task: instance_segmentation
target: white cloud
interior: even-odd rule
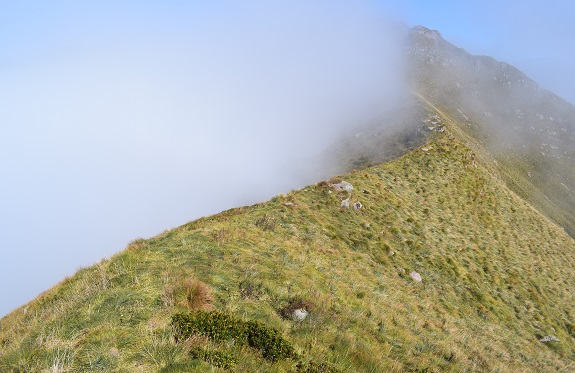
[[[78,4],[37,15],[37,26],[21,38],[31,47],[18,47],[0,70],[0,119],[3,135],[0,139],[0,170],[8,181],[0,187],[2,251],[10,253],[0,267],[3,299],[1,315],[77,268],[118,251],[134,237],[151,235],[198,217],[243,204],[257,202],[314,180],[303,161],[321,151],[349,124],[371,116],[398,93],[401,76],[398,41],[374,6],[368,2],[298,1],[278,3],[251,1],[219,8],[203,5],[182,8],[104,5],[87,10]],[[62,17],[62,24],[52,33],[42,27],[56,22],[51,17]],[[40,38],[50,44],[41,46]]]

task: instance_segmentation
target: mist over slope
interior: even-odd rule
[[[438,32],[415,26],[410,32],[412,75],[417,92],[435,104],[450,112],[463,123],[463,129],[489,150],[502,167],[502,176],[515,191],[541,209],[567,230],[575,238],[575,106],[546,90],[514,67],[486,56],[473,56],[445,41]]]
[[[133,4],[110,2],[94,4],[53,1],[49,4],[13,5],[19,12],[3,19],[3,34],[23,38],[21,45],[8,36],[4,42],[13,48],[0,52],[0,120],[3,132],[0,138],[0,172],[4,181],[0,186],[0,231],[8,257],[0,262],[0,316],[6,313],[76,269],[110,255],[135,237],[154,235],[166,228],[239,205],[254,203],[319,180],[318,169],[310,159],[327,147],[349,123],[378,114],[382,102],[391,105],[400,90],[402,60],[400,38],[370,2],[296,1],[271,3],[255,0],[234,4],[220,1],[183,3],[179,2]],[[19,283],[18,292],[10,284]],[[26,18],[24,23],[11,21]]]
[[[443,126],[432,116],[426,115],[425,107],[430,104],[442,112],[449,114],[469,136],[468,143],[480,153],[487,151],[498,163],[500,175],[514,191],[535,205],[565,229],[571,236],[575,238],[575,107],[553,93],[541,88],[537,83],[512,66],[486,56],[474,56],[444,40],[438,31],[416,26],[409,30],[406,42],[408,73],[412,95],[394,110],[389,111],[377,121],[358,127],[331,150],[331,160],[336,160],[338,171],[345,172],[386,161],[419,144]]]

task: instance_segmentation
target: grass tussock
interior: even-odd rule
[[[169,284],[164,287],[162,297],[163,306],[169,307],[178,305],[186,307],[192,310],[199,310],[208,311],[214,309],[212,303],[214,299],[211,288],[204,283],[192,277],[188,277],[178,281],[174,284]]]

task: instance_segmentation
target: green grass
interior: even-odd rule
[[[231,361],[227,369],[238,372],[347,371],[353,372],[410,371],[451,372],[474,371],[570,371],[575,360],[575,279],[571,263],[575,262],[575,243],[564,231],[505,186],[485,154],[478,154],[476,165],[467,157],[471,150],[454,126],[427,144],[392,162],[341,176],[355,187],[351,202],[359,201],[365,207],[357,210],[340,208],[340,198],[327,181],[277,197],[266,203],[234,209],[186,224],[147,240],[136,240],[122,252],[91,267],[83,269],[26,305],[0,320],[0,371],[68,372],[77,371],[127,372],[225,371],[221,362]],[[213,341],[200,333],[183,341],[175,338],[172,317],[186,310],[186,302],[171,298],[189,277],[207,284],[213,291],[212,308],[245,326],[254,322],[293,346],[299,359],[267,359],[259,349],[229,341]],[[282,316],[282,310],[296,299],[309,306],[310,315],[301,323]],[[541,343],[539,338],[554,334],[561,342]],[[414,270],[424,279],[417,284],[409,275]]]

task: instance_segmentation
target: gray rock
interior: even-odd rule
[[[552,335],[549,335],[545,336],[538,341],[546,343],[553,342],[559,342],[560,340],[556,337]]]
[[[422,278],[420,274],[414,271],[410,273],[410,277],[415,281],[418,282],[422,282]]]
[[[331,186],[335,188],[336,191],[346,191],[349,193],[351,193],[353,191],[353,187],[351,183],[344,181],[339,182],[341,183],[332,184]]]
[[[299,322],[303,321],[307,317],[309,313],[304,309],[297,309],[292,312],[292,317],[294,321],[298,321]]]
[[[342,201],[340,206],[343,208],[349,208],[349,198],[346,199]]]
[[[363,208],[363,205],[358,201],[356,202],[354,202],[353,205],[353,209],[356,210]]]

